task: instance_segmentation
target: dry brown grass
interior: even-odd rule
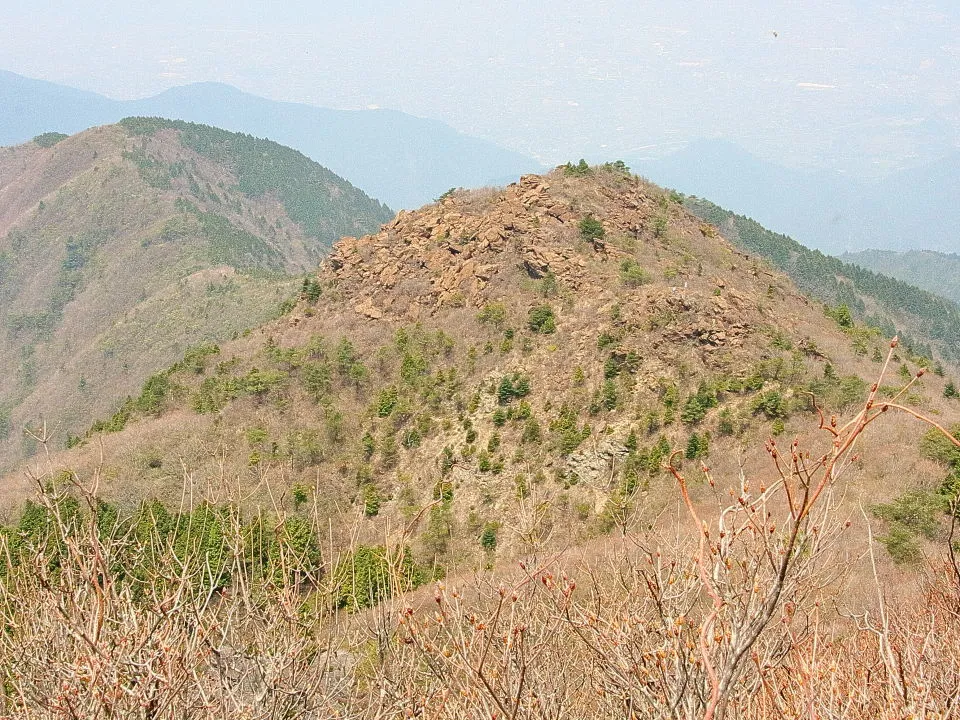
[[[867,518],[853,525],[840,512],[844,473],[856,468],[859,440],[902,409],[872,396],[846,424],[824,419],[821,429],[831,440],[819,451],[792,441],[766,447],[775,472],[756,476],[746,470],[722,485],[705,468],[706,496],[695,505],[688,494],[689,472],[672,468],[686,513],[606,544],[560,554],[538,553],[509,568],[443,582],[355,614],[332,611],[324,600],[325,576],[300,580],[286,571],[282,544],[280,581],[262,582],[240,561],[244,536],[239,524],[227,533],[235,547],[231,585],[215,592],[202,590],[210,564],[178,562],[170,547],[142,594],[134,594],[116,562],[124,550],[120,537],[102,535],[94,522],[73,530],[50,493],[42,493],[65,544],[58,563],[50,563],[47,545],[25,556],[11,554],[10,535],[0,537],[0,606],[5,632],[0,635],[3,713],[16,718],[403,718],[757,718],[948,718],[956,715],[960,684],[960,568],[946,556],[915,576],[883,576]],[[386,538],[395,574],[412,525]],[[857,560],[865,562],[868,594],[849,586]],[[847,538],[865,534],[867,553],[859,558]],[[337,554],[331,546],[323,564],[335,566]],[[79,487],[80,496],[95,506],[95,495]]]

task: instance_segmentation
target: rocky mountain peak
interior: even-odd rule
[[[476,308],[525,295],[530,304],[537,298],[522,289],[539,284],[545,297],[553,286],[582,302],[604,308],[619,303],[621,316],[629,323],[655,332],[656,337],[666,341],[689,340],[706,349],[739,348],[748,329],[764,322],[757,308],[772,287],[780,297],[791,293],[784,278],[775,277],[686,211],[672,195],[635,177],[615,170],[596,169],[587,177],[570,177],[562,169],[545,176],[529,175],[502,189],[452,193],[418,211],[401,213],[375,235],[341,239],[320,270],[320,277],[334,284],[359,315],[373,321],[391,317],[399,322],[419,321],[466,307]],[[630,302],[621,304],[625,290]]]

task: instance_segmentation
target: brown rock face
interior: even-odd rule
[[[590,254],[625,256],[598,240],[578,246],[577,222],[584,216],[573,209],[569,200],[541,176],[525,176],[493,197],[488,204],[478,204],[470,194],[456,195],[412,213],[402,212],[378,234],[358,239],[345,237],[326,261],[324,272],[366,300],[355,305],[358,313],[375,319],[372,309],[383,306],[382,293],[396,289],[399,280],[415,291],[401,305],[407,319],[424,317],[452,304],[478,306],[489,300],[486,291],[491,280],[506,267],[520,267],[531,279],[542,279],[550,275],[572,290],[581,290],[585,280],[583,272]],[[644,225],[652,205],[641,184],[632,181],[626,195],[607,205],[603,223],[609,232],[635,237]]]
[[[597,168],[587,177],[569,177],[558,171],[546,176],[523,176],[518,182],[497,190],[461,191],[414,212],[401,212],[376,235],[343,239],[320,268],[320,278],[346,300],[343,310],[361,322],[389,322],[394,325],[431,321],[455,329],[464,313],[497,301],[508,306],[514,328],[534,305],[548,303],[558,311],[562,329],[578,335],[573,352],[578,356],[596,352],[589,337],[608,333],[618,343],[632,345],[637,356],[695,357],[712,369],[737,367],[761,357],[767,341],[750,342],[765,326],[797,324],[794,305],[773,301],[773,292],[789,287],[787,279],[765,270],[687,212],[675,197],[635,176]],[[737,268],[747,258],[755,272]],[[602,233],[589,223],[587,218],[600,222]]]

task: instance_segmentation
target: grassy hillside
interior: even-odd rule
[[[299,289],[299,275],[313,268],[337,237],[374,230],[392,215],[386,208],[298,153],[275,144],[198,125],[134,118],[68,138],[51,133],[25,145],[0,150],[0,330],[4,335],[0,356],[0,467],[37,448],[32,436],[47,432],[54,443],[62,443],[139,386],[149,374],[170,364],[196,343],[221,340],[276,315],[278,307]]]
[[[840,256],[843,261],[898,279],[949,299],[956,303],[960,303],[960,255],[919,250],[902,252],[875,250],[867,250],[855,253],[847,253]]]
[[[762,257],[779,270],[788,274],[801,290],[813,298],[833,306],[846,306],[854,317],[890,336],[897,334],[916,352],[932,357],[935,352],[955,363],[960,359],[960,306],[940,294],[921,289],[921,283],[909,284],[892,273],[885,274],[808,249],[787,236],[770,231],[748,218],[723,209],[706,200],[690,196],[685,199],[686,206],[701,218],[719,227],[723,233],[739,246]]]
[[[960,450],[893,407],[905,403],[959,434],[960,407],[947,378],[923,371],[928,360],[802,295],[788,277],[740,249],[683,207],[681,199],[614,166],[571,166],[497,190],[453,193],[414,213],[403,213],[376,234],[341,240],[286,314],[230,341],[194,347],[92,426],[73,448],[22,468],[45,490],[24,503],[31,489],[20,473],[0,483],[11,520],[0,532],[0,598],[8,598],[10,629],[0,637],[5,709],[22,717],[128,715],[235,717],[584,717],[703,718],[715,704],[726,717],[879,717],[947,707],[960,676],[951,565],[914,575],[909,568],[949,545],[949,499],[957,494]]]
[[[804,431],[815,419],[810,392],[829,411],[845,411],[864,395],[887,347],[883,334],[842,316],[827,317],[821,304],[807,300],[785,276],[743,253],[685,210],[679,198],[613,167],[527,178],[501,191],[455,193],[415,213],[403,213],[376,235],[341,240],[289,314],[231,342],[192,349],[178,365],[151,377],[136,396],[102,417],[76,450],[57,460],[85,477],[101,466],[104,497],[180,502],[185,468],[196,487],[242,487],[253,504],[282,502],[288,510],[308,505],[330,524],[338,543],[358,539],[376,545],[388,531],[420,518],[410,537],[415,556],[428,567],[446,570],[476,566],[514,552],[626,530],[673,493],[661,464],[676,450],[694,465],[707,456],[719,468],[733,472],[743,444],[759,447],[764,436]],[[919,434],[900,430],[882,439],[897,457],[862,488],[874,500],[900,491],[905,474],[931,486],[941,471],[918,455]],[[942,396],[948,379],[930,375],[912,397],[935,412],[956,412],[955,402]],[[890,386],[928,365],[930,360],[901,349]]]

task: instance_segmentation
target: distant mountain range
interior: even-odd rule
[[[200,83],[173,88],[156,96],[136,101],[118,101],[94,94],[0,70],[0,145],[18,144],[46,132],[74,133],[93,126],[112,123],[129,116],[155,116],[185,120],[268,138],[297,149],[393,208],[418,208],[452,187],[471,187],[508,182],[523,173],[543,169],[537,161],[484,140],[465,135],[442,123],[390,110],[343,111],[293,103],[278,102],[250,95],[230,86],[216,83]]]
[[[537,161],[489,142],[459,133],[448,125],[390,110],[343,111],[267,100],[219,83],[201,83],[176,87],[148,99],[120,102],[92,93],[0,71],[0,145],[22,142],[48,130],[71,133],[133,115],[167,117],[203,123],[271,139],[296,148],[395,209],[420,207],[452,187],[473,187],[510,182],[522,173],[543,170]],[[902,171],[877,182],[828,172],[791,169],[760,158],[725,140],[699,140],[668,157],[624,157],[632,169],[659,184],[710,199],[832,255],[874,248],[895,250],[912,249],[960,252],[960,162],[960,151],[927,165]]]
[[[731,143],[719,140],[700,140],[669,156],[661,158],[626,158],[631,167],[654,182],[718,202],[793,237],[804,244],[832,254],[875,248],[899,250],[911,248],[960,253],[960,203],[955,202],[960,192],[960,152],[956,152],[936,162],[894,174],[879,182],[868,182],[856,177],[786,168],[757,157]]]

